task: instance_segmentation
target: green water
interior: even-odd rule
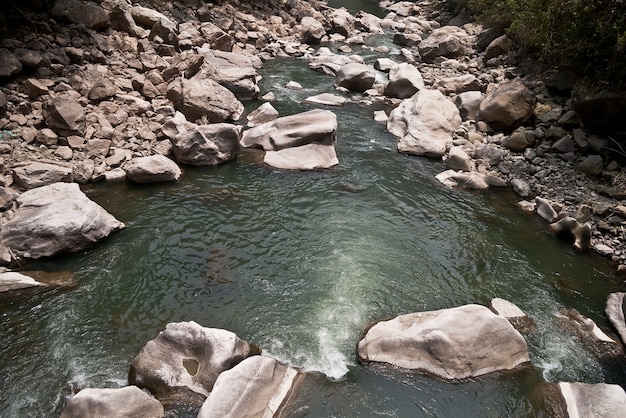
[[[81,253],[31,264],[27,268],[74,272],[76,283],[72,287],[0,298],[0,417],[58,417],[69,394],[84,387],[118,387],[126,384],[129,365],[142,346],[170,322],[193,320],[204,326],[229,329],[281,360],[310,372],[285,414],[292,417],[545,416],[538,385],[543,381],[569,381],[625,383],[623,368],[603,364],[586,351],[578,341],[554,323],[554,315],[564,308],[575,308],[607,329],[603,311],[607,293],[624,289],[612,266],[597,257],[577,253],[551,236],[543,222],[518,210],[515,197],[507,188],[477,193],[446,189],[432,177],[444,169],[441,162],[398,154],[394,138],[372,119],[373,108],[355,103],[333,109],[339,120],[337,151],[340,163],[335,169],[311,172],[286,172],[261,166],[255,153],[245,151],[236,161],[216,167],[186,168],[179,184],[141,186],[129,184],[88,186],[84,191],[128,226],[95,247]],[[515,302],[537,322],[537,331],[528,338],[534,369],[519,374],[487,377],[452,384],[390,367],[357,364],[355,347],[364,329],[374,321],[409,312],[446,308],[469,303],[487,304],[495,296]],[[286,59],[265,63],[261,93],[272,91],[279,97],[275,105],[283,116],[313,108],[299,103],[309,95],[332,90],[332,78],[310,71],[302,60]],[[303,91],[286,90],[283,86],[293,79],[303,84]],[[376,56],[365,53],[366,60],[371,63]]]

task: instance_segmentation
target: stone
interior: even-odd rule
[[[324,93],[309,97],[304,100],[304,103],[317,104],[325,105],[330,106],[342,106],[349,100],[344,97],[335,95],[329,93]]]
[[[560,139],[553,144],[552,144],[551,148],[561,153],[571,153],[575,152],[576,149],[574,141],[571,137],[567,136]]]
[[[73,157],[73,153],[72,149],[68,146],[60,146],[54,151],[54,155],[65,161],[70,161]]]
[[[532,191],[528,183],[525,181],[521,179],[515,178],[510,181],[510,183],[513,189],[513,191],[521,197],[524,198],[530,197],[532,193]]]
[[[38,143],[50,146],[57,144],[58,140],[58,136],[52,130],[48,128],[44,128],[37,132],[37,134],[35,138]]]
[[[90,181],[94,173],[95,169],[95,162],[89,159],[87,160],[83,160],[75,164],[73,168],[72,174],[75,182],[80,184],[84,184]]]
[[[458,187],[473,190],[481,190],[486,189],[493,185],[501,187],[507,184],[497,177],[477,172],[460,172],[450,169],[436,175],[435,178],[443,184],[449,187]]]
[[[43,95],[49,94],[48,84],[40,80],[32,78],[29,78],[22,83],[22,87],[24,91],[29,97],[31,99],[35,99]]]
[[[76,183],[56,183],[24,192],[16,199],[17,207],[14,218],[5,224],[0,232],[0,240],[19,257],[38,258],[80,251],[92,245],[106,237],[111,233],[125,227],[123,223],[119,221],[84,194]]]
[[[109,13],[100,6],[90,2],[75,0],[56,0],[52,9],[53,16],[62,18],[72,23],[82,25],[91,29],[104,29],[109,23]]]
[[[88,157],[104,157],[108,156],[112,142],[111,140],[103,139],[92,139],[86,142],[84,149],[85,153]]]
[[[440,88],[444,90],[445,94],[458,94],[471,91],[476,91],[480,92],[482,87],[481,83],[475,76],[470,74],[465,75],[445,78],[439,80],[435,83],[435,87]]]
[[[246,148],[253,147],[259,147],[267,151],[277,151],[285,148],[296,147],[316,142],[321,142],[330,138],[334,138],[337,130],[337,118],[335,114],[328,110],[316,109],[309,111],[279,118],[273,121],[245,131],[241,140],[241,145]]]
[[[117,30],[125,32],[137,38],[143,38],[147,36],[148,32],[136,24],[132,16],[130,4],[122,1],[115,2],[109,16],[111,29]]]
[[[19,193],[11,188],[3,186],[0,186],[0,210],[5,210],[9,209],[12,204]]]
[[[357,55],[346,56],[332,53],[328,48],[323,47],[318,50],[318,53],[308,58],[308,66],[314,70],[328,75],[335,76],[344,65],[351,63],[357,63],[364,64],[363,59]]]
[[[482,60],[486,63],[493,58],[495,58],[501,55],[505,55],[514,50],[516,46],[515,42],[505,34],[493,40],[486,48],[485,53]]]
[[[374,119],[377,123],[386,124],[388,120],[388,116],[386,112],[383,110],[376,110],[378,111],[374,111]]]
[[[257,347],[241,339],[235,334],[227,330],[203,327],[195,322],[186,322],[170,323],[153,339],[147,342],[131,363],[129,375],[129,383],[148,390],[158,399],[166,399],[170,401],[177,398],[195,404],[197,399],[201,399],[199,407],[213,389],[217,378],[221,373],[234,367],[246,358],[261,353]]]
[[[626,318],[625,320],[626,305],[624,300],[626,293],[622,292],[617,292],[609,294],[605,307],[605,314],[619,335],[623,344],[626,344]]]
[[[43,57],[41,53],[37,51],[31,49],[23,48],[15,48],[14,52],[16,56],[22,65],[22,66],[32,70],[37,69],[43,61]]]
[[[14,183],[16,187],[26,190],[48,185],[59,182],[73,182],[72,167],[64,164],[36,161],[26,161],[13,168],[12,173]]]
[[[303,88],[302,84],[293,80],[290,80],[284,87],[290,90],[302,90]]]
[[[164,416],[164,409],[160,402],[135,386],[129,386],[121,388],[108,388],[104,389],[88,388],[82,389],[67,402],[59,418],[75,418],[98,417],[121,418],[151,418]]]
[[[560,329],[567,331],[576,336],[588,350],[605,363],[616,360],[621,363],[624,356],[624,350],[622,344],[612,338],[599,328],[593,320],[584,316],[574,309],[566,309],[558,313],[555,317],[555,322]]]
[[[443,156],[447,147],[452,141],[452,134],[461,124],[461,117],[456,106],[437,90],[426,90],[421,90],[410,98],[405,100],[390,113],[387,125],[388,131],[399,138],[398,151],[416,155],[439,158]]]
[[[362,32],[368,32],[372,34],[384,34],[384,31],[381,26],[381,18],[369,13],[363,11],[359,11],[356,15],[356,19],[354,23],[356,29]]]
[[[531,91],[518,78],[500,85],[487,95],[480,105],[477,118],[487,123],[491,128],[501,130],[511,130],[520,126],[529,119],[532,115],[535,99]]]
[[[550,224],[550,227],[558,237],[572,244],[577,249],[583,251],[589,250],[591,246],[591,226],[589,223],[581,224],[574,218],[569,216],[563,218],[556,222]]]
[[[117,92],[117,88],[111,80],[107,79],[102,79],[95,83],[90,91],[88,96],[90,100],[95,101],[99,101],[107,99],[115,96]]]
[[[562,398],[565,403],[568,417],[593,417],[602,418],[621,417],[626,416],[626,394],[621,386],[614,384],[599,383],[595,384],[573,382],[575,383],[569,383],[562,382],[558,384]]]
[[[10,77],[20,73],[22,70],[22,64],[19,60],[14,53],[5,48],[0,48],[0,79]]]
[[[243,104],[237,99],[233,93],[215,81],[210,79],[196,80],[189,80],[184,78],[178,77],[168,84],[167,96],[174,106],[174,108],[184,114],[187,120],[194,122],[204,117],[210,123],[220,123],[228,120],[235,121],[239,120],[244,110]]]
[[[347,38],[351,36],[355,30],[355,18],[349,13],[347,9],[343,8],[330,8],[325,15],[325,16],[330,25],[331,29],[328,31],[331,33],[337,33]]]
[[[490,307],[492,311],[508,320],[513,326],[517,330],[521,333],[528,333],[534,329],[534,321],[530,318],[515,304],[507,300],[499,298],[493,298],[490,302]]]
[[[150,156],[134,158],[127,162],[123,168],[126,173],[126,177],[130,180],[137,183],[172,182],[178,181],[182,174],[181,170],[175,162],[164,156],[159,154]]]
[[[523,128],[519,128],[519,129],[515,131],[507,138],[503,141],[502,145],[506,148],[514,152],[524,152],[528,148],[534,145],[536,139],[534,131],[530,130],[524,130]]]
[[[146,7],[138,6],[134,6],[130,8],[130,12],[133,19],[137,24],[147,29],[151,29],[160,19],[171,20],[167,16],[153,9]],[[172,21],[171,24],[175,24]]]
[[[236,158],[239,147],[239,142],[241,138],[241,127],[235,125],[223,123],[203,125],[197,125],[188,130],[184,130],[171,139],[172,143],[172,151],[176,160],[180,163],[196,166],[216,165]]]
[[[593,246],[594,251],[600,255],[601,256],[610,257],[614,254],[615,250],[611,247],[605,244],[599,243]]]
[[[448,379],[462,379],[479,376],[502,370],[512,370],[522,365],[530,363],[527,344],[521,334],[504,318],[495,314],[485,307],[477,305],[467,305],[459,307],[401,315],[388,321],[381,321],[370,328],[358,345],[358,356],[364,362],[385,362],[400,367],[416,370]]]
[[[599,155],[590,155],[584,159],[578,166],[579,170],[584,173],[591,176],[597,176],[602,174],[603,169],[604,165],[602,157]]]
[[[231,369],[223,372],[218,376],[211,392],[199,411],[198,418],[251,416],[264,417],[275,417],[289,397],[300,378],[299,372],[295,369],[266,356],[253,356],[245,359]]]
[[[107,183],[117,183],[124,182],[126,179],[126,172],[120,167],[118,167],[111,170],[106,171],[103,173],[104,179]]]
[[[373,67],[365,64],[355,63],[350,63],[341,67],[337,73],[334,84],[337,87],[342,87],[348,90],[358,92],[364,92],[372,87],[376,78],[376,73]]]
[[[211,49],[221,51],[232,52],[234,43],[232,36],[231,36],[223,30],[217,26],[209,22],[204,22],[200,27],[200,31],[202,35],[202,41],[208,43]]]
[[[45,105],[43,113],[44,119],[48,127],[52,129],[60,135],[65,136],[75,135],[84,136],[86,127],[86,119],[83,107],[78,101],[64,98],[55,98]]]
[[[246,118],[248,127],[254,127],[274,120],[278,118],[279,114],[277,110],[269,102],[265,102],[255,110],[248,114]]]
[[[34,279],[30,277],[20,273],[11,271],[8,271],[0,273],[0,293],[25,289],[42,287],[46,287],[46,285],[38,282]]]
[[[375,61],[374,66],[374,68],[379,71],[385,72],[389,72],[392,68],[399,64],[389,58],[379,58]]]
[[[306,16],[301,19],[300,23],[301,31],[301,36],[302,42],[308,44],[312,45],[316,45],[320,43],[322,39],[326,34],[324,27],[321,22],[310,16]]]
[[[551,203],[547,200],[543,198],[537,196],[535,197],[536,209],[536,213],[542,218],[550,223],[554,223],[558,219],[558,215]]]
[[[335,149],[335,143],[331,137],[326,140],[294,147],[281,149],[276,151],[266,151],[264,158],[264,162],[272,167],[289,170],[309,170],[330,168],[339,164]]]
[[[485,96],[479,91],[467,91],[458,94],[453,101],[459,110],[460,115],[463,121],[471,120],[475,119],[478,113],[480,104]]]
[[[389,82],[385,87],[384,94],[390,97],[402,99],[411,97],[418,91],[425,88],[424,82],[421,74],[417,68],[413,65],[408,63],[400,63],[391,68],[389,74]]]
[[[178,29],[177,24],[173,21],[167,18],[160,18],[151,28],[148,38],[153,41],[156,39],[160,39],[164,44],[171,45],[177,48],[178,44]],[[131,13],[132,16],[132,10]]]
[[[217,82],[232,92],[238,100],[246,101],[256,99],[260,91],[258,84],[260,77],[252,60],[248,57],[234,53],[215,50],[199,49],[198,52],[204,57],[203,66],[194,79],[202,79],[209,78]]]
[[[465,42],[468,35],[466,31],[456,26],[446,26],[433,30],[429,36],[419,43],[418,48],[420,55],[425,62],[432,63],[437,57],[456,58],[465,54]]]
[[[445,161],[446,167],[449,169],[460,171],[470,172],[475,170],[475,164],[469,156],[464,150],[462,146],[452,146],[449,151],[447,157]]]

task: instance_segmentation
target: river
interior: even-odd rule
[[[607,295],[623,287],[611,264],[588,254],[580,254],[553,237],[542,220],[517,208],[515,195],[507,188],[476,192],[447,189],[433,178],[444,169],[442,162],[396,153],[394,137],[373,120],[373,108],[352,102],[340,108],[331,108],[338,116],[337,150],[340,166],[326,171],[290,172],[270,169],[258,163],[254,153],[246,151],[235,161],[215,167],[185,168],[180,183],[155,185],[95,184],[83,189],[128,227],[85,252],[28,264],[29,269],[74,272],[73,286],[0,298],[0,417],[57,417],[70,393],[84,387],[118,387],[127,384],[128,366],[144,344],[171,322],[192,320],[204,326],[231,330],[280,360],[310,372],[285,414],[292,417],[545,416],[539,389],[540,382],[567,381],[625,383],[624,372],[601,364],[574,338],[555,323],[554,317],[565,308],[574,308],[608,329],[603,310]],[[405,313],[452,307],[470,303],[488,304],[496,296],[513,301],[536,321],[537,329],[528,339],[534,369],[520,374],[495,376],[450,383],[385,366],[360,366],[356,360],[356,345],[366,327],[375,321]],[[300,102],[309,95],[333,91],[331,78],[309,70],[302,59],[278,59],[264,64],[261,90],[277,94],[275,106],[283,116],[313,108]],[[302,83],[304,90],[289,90],[284,87],[290,79]],[[368,50],[359,51],[370,64],[377,56]],[[372,40],[393,46],[385,37]],[[247,104],[253,110],[259,103]]]

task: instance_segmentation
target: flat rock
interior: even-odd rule
[[[317,95],[308,97],[304,101],[305,103],[318,104],[330,106],[343,106],[348,100],[344,97],[336,95],[329,93],[323,93]]]
[[[37,161],[25,162],[20,165],[13,168],[12,173],[14,183],[18,188],[27,190],[59,182],[73,182],[73,170],[71,166]]]
[[[150,156],[134,158],[127,162],[123,167],[126,173],[127,178],[132,181],[138,183],[169,182],[173,182],[178,181],[182,173],[181,170],[175,162],[164,156],[159,154]]]
[[[135,386],[128,386],[119,389],[113,388],[90,388],[82,389],[67,402],[60,416],[62,418],[79,418],[96,417],[119,418],[152,418],[164,416],[164,409],[160,402]]]
[[[184,114],[187,120],[194,122],[205,117],[208,123],[220,123],[228,120],[235,121],[239,120],[244,110],[244,106],[235,96],[232,92],[215,81],[208,79],[196,79],[190,80],[179,77],[168,83],[167,98],[172,101],[174,108]]]
[[[269,165],[276,168],[291,170],[309,170],[329,168],[333,167],[339,164],[334,145],[334,141],[330,140],[329,141],[317,142],[295,147],[282,149],[277,151],[267,151],[264,157],[264,162]]]
[[[265,123],[270,122],[278,118],[279,114],[277,110],[272,106],[270,102],[265,102],[260,106],[249,114],[248,114],[246,118],[248,127],[253,127],[261,125]]]

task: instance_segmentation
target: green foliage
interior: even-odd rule
[[[449,9],[462,7],[466,7],[476,15],[485,25],[505,31],[530,52],[537,52],[545,63],[564,66],[575,70],[582,75],[594,76],[622,84],[626,84],[626,11],[626,0],[441,0]]]

